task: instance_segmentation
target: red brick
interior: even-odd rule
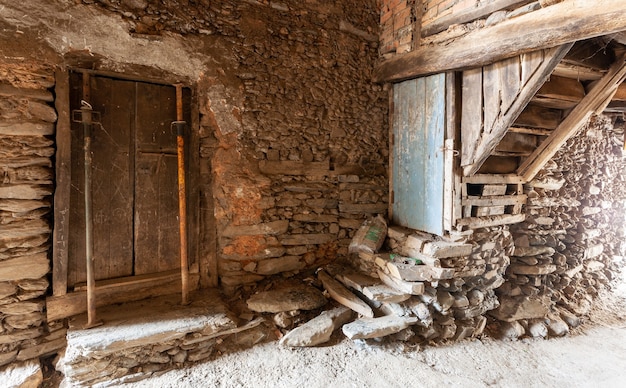
[[[380,23],[383,24],[389,20],[390,20],[393,15],[393,12],[391,11],[387,11],[381,16]]]

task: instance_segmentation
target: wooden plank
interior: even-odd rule
[[[482,195],[485,196],[498,196],[505,195],[507,190],[507,185],[487,184],[483,186],[482,191]]]
[[[615,101],[626,101],[626,83],[621,83],[618,87],[616,92],[614,95],[612,100]]]
[[[600,71],[583,66],[560,62],[555,69],[552,75],[569,78],[581,81],[586,81],[597,80],[601,78],[605,73],[605,71]]]
[[[492,26],[472,31],[446,45],[424,46],[405,54],[398,55],[383,61],[375,67],[372,79],[376,82],[396,82],[415,77],[457,69],[481,66],[528,52],[557,46],[576,41],[626,30],[626,3],[622,0],[569,0],[539,10],[507,20]]]
[[[478,207],[474,210],[476,210],[476,216],[479,217],[489,216],[496,215],[501,215],[505,213],[505,207],[503,206],[490,206],[486,207]]]
[[[471,229],[481,228],[502,225],[519,223],[525,221],[525,214],[520,214],[510,215],[506,214],[504,215],[498,215],[482,217],[478,217],[464,218],[457,221],[457,225],[461,226],[465,226]]]
[[[528,104],[531,99],[537,91],[549,76],[554,68],[571,47],[571,43],[562,46],[547,50],[545,54],[546,60],[543,61],[538,69],[520,91],[512,104],[507,110],[505,114],[499,114],[490,131],[484,130],[489,135],[484,135],[480,140],[471,164],[464,166],[463,175],[471,175],[476,173],[502,139],[513,122],[520,114]],[[485,99],[485,108],[487,103]]]
[[[522,84],[521,75],[521,57],[514,57],[500,62],[500,84],[501,88],[500,92],[501,100],[501,109],[503,114],[506,114],[513,104],[519,94],[522,87],[526,85],[528,81]]]
[[[510,195],[492,196],[486,197],[472,196],[465,198],[463,198],[462,203],[465,207],[466,205],[477,206],[494,206],[523,204],[526,203],[527,195],[523,194],[521,195]]]
[[[456,134],[460,131],[459,111],[456,105],[460,103],[457,93],[457,78],[454,72],[446,73],[445,121],[446,119],[444,145],[445,149],[444,158],[444,201],[443,206],[444,230],[450,231],[453,227],[455,219],[454,213],[455,199],[455,184],[458,161],[455,156],[458,152],[455,144],[459,139]]]
[[[479,139],[482,131],[483,115],[482,105],[483,107],[482,68],[475,69],[464,71],[462,77],[462,91],[461,138],[461,166],[469,165],[472,162]]]
[[[554,130],[561,122],[562,111],[555,109],[544,108],[533,104],[527,106],[514,123],[514,126],[519,127],[526,127],[548,129]]]
[[[484,138],[490,134],[494,128],[495,120],[503,113],[501,110],[501,96],[503,87],[501,83],[501,79],[500,74],[502,66],[502,62],[497,62],[483,67],[483,104],[482,108],[483,112],[483,131],[481,138]]]
[[[83,131],[79,123],[71,122],[71,183],[69,212],[68,261],[68,287],[72,287],[75,283],[79,282],[86,281],[85,250],[84,190],[84,180]],[[80,100],[83,98],[82,93],[82,77],[79,73],[70,72],[70,111],[80,109]]]
[[[394,215],[393,211],[395,199],[394,184],[394,172],[396,171],[395,160],[395,121],[397,118],[395,111],[394,93],[396,89],[393,86],[389,88],[388,96],[389,104],[388,128],[389,148],[388,162],[389,168],[388,191],[389,189],[388,213],[388,217],[392,220],[394,219]]]
[[[180,292],[181,284],[180,273],[177,271],[173,271],[162,274],[155,274],[145,277],[139,277],[136,281],[133,277],[124,279],[118,283],[105,283],[101,288],[97,281],[96,288],[96,306],[100,307],[115,304],[150,298],[163,295],[172,294]],[[86,297],[86,291],[78,291],[59,296],[47,297],[46,304],[47,321],[50,322],[80,314],[87,311]],[[190,274],[190,278],[189,285],[191,290],[197,289],[199,275],[195,274]]]
[[[507,132],[501,141],[496,147],[495,151],[506,152],[511,152],[521,154],[528,153],[534,151],[538,145],[537,140],[537,136],[533,135],[511,132]],[[496,153],[492,153],[495,155]]]
[[[514,184],[525,183],[524,179],[520,176],[515,174],[506,174],[502,175],[490,174],[476,174],[469,177],[464,177],[462,181],[463,183],[474,184]]]
[[[52,248],[53,252],[53,266],[52,281],[53,295],[58,296],[64,295],[67,291],[69,226],[71,178],[71,132],[69,90],[69,75],[67,70],[63,68],[58,68],[55,73],[56,89],[55,107],[58,114],[56,133],[56,154],[55,169],[56,175],[54,201],[54,220]]]
[[[535,152],[522,163],[518,170],[518,174],[523,176],[527,181],[531,180],[545,164],[576,131],[583,125],[584,125],[592,113],[598,109],[603,108],[612,97],[617,90],[618,85],[622,83],[626,77],[626,58],[622,55],[611,67],[608,73],[604,76],[572,111],[546,140],[539,146]]]
[[[466,7],[460,10],[438,18],[434,21],[423,26],[422,27],[422,36],[428,36],[446,30],[450,25],[466,23],[486,16],[499,10],[506,9],[512,9],[530,2],[531,1],[513,0],[492,0],[481,2],[480,6],[474,7]]]
[[[92,180],[94,266],[95,280],[129,276],[133,274],[133,190],[131,178],[131,137],[134,114],[130,107],[134,107],[135,85],[131,82],[96,76],[90,77],[92,87],[91,102],[94,110],[101,113],[102,126],[95,126],[92,132],[92,143],[93,165]]]
[[[175,149],[176,134],[170,130],[170,123],[176,119],[175,87],[140,83],[136,83],[137,91],[136,126],[135,137],[136,141],[135,198],[135,274],[142,274],[166,271],[180,268],[180,235],[178,221],[177,156],[160,150]],[[188,145],[188,135],[185,140]]]
[[[516,127],[510,127],[508,131],[510,133],[517,133],[528,134],[538,136],[547,136],[551,134],[553,130],[534,128],[519,127],[515,126]]]
[[[540,66],[544,59],[544,50],[539,50],[525,53],[520,56],[521,72],[521,85],[522,87],[527,84],[527,83],[535,73]]]
[[[585,89],[579,80],[552,75],[548,81],[542,86],[532,100],[536,104],[549,108],[564,109],[570,109],[577,105],[585,95]]]
[[[504,156],[490,155],[481,166],[477,173],[482,174],[510,174],[515,173],[516,169],[518,168],[520,163],[519,156]]]

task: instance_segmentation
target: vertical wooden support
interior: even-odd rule
[[[182,84],[176,84],[176,111],[177,119],[175,123],[177,130],[177,148],[178,170],[178,188],[179,210],[180,249],[181,269],[182,299],[182,304],[189,304],[189,273],[187,251],[187,226],[186,203],[185,165],[184,160],[185,156],[184,131],[185,124],[183,115],[182,96]]]
[[[53,242],[52,287],[54,296],[61,296],[67,294],[68,252],[69,220],[70,216],[69,209],[71,182],[71,127],[69,93],[69,75],[67,69],[60,68],[55,71],[55,106],[58,116],[56,128],[56,160],[55,164],[56,184],[54,199],[54,215]]]

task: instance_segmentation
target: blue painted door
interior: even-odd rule
[[[395,224],[435,234],[442,235],[444,230],[444,150],[445,128],[445,84],[445,73],[396,83],[393,88],[393,118],[392,128],[394,140],[393,145],[392,187],[393,191],[392,218]]]

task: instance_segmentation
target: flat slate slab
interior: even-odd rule
[[[38,360],[32,360],[24,362],[18,363],[13,363],[5,367],[0,369],[0,385],[6,387],[33,388],[39,387],[43,381],[43,374]]]
[[[399,332],[404,329],[417,322],[419,319],[415,317],[401,317],[390,315],[377,318],[370,318],[366,317],[358,319],[355,321],[347,324],[342,327],[343,332],[349,339],[366,339],[382,337]]]
[[[296,347],[315,346],[329,341],[333,332],[339,327],[348,322],[353,317],[354,312],[346,307],[341,306],[330,310],[322,312],[320,315],[292,330],[288,333],[280,340],[280,344],[286,346]]]
[[[67,347],[64,359],[66,364],[82,357],[89,358],[95,356],[100,358],[135,347],[167,342],[185,337],[188,333],[197,332],[207,336],[214,335],[238,327],[216,291],[207,289],[203,294],[216,293],[213,295],[191,296],[191,304],[184,306],[180,304],[180,295],[174,295],[128,303],[121,306],[108,306],[97,309],[97,318],[103,321],[103,325],[88,329],[84,329],[87,319],[87,315],[81,315],[70,321],[70,326],[67,332]]]
[[[312,310],[324,306],[327,302],[327,300],[321,291],[312,286],[304,285],[295,286],[262,292],[255,294],[248,299],[247,304],[249,309],[258,312],[265,312],[274,313],[297,310]]]

